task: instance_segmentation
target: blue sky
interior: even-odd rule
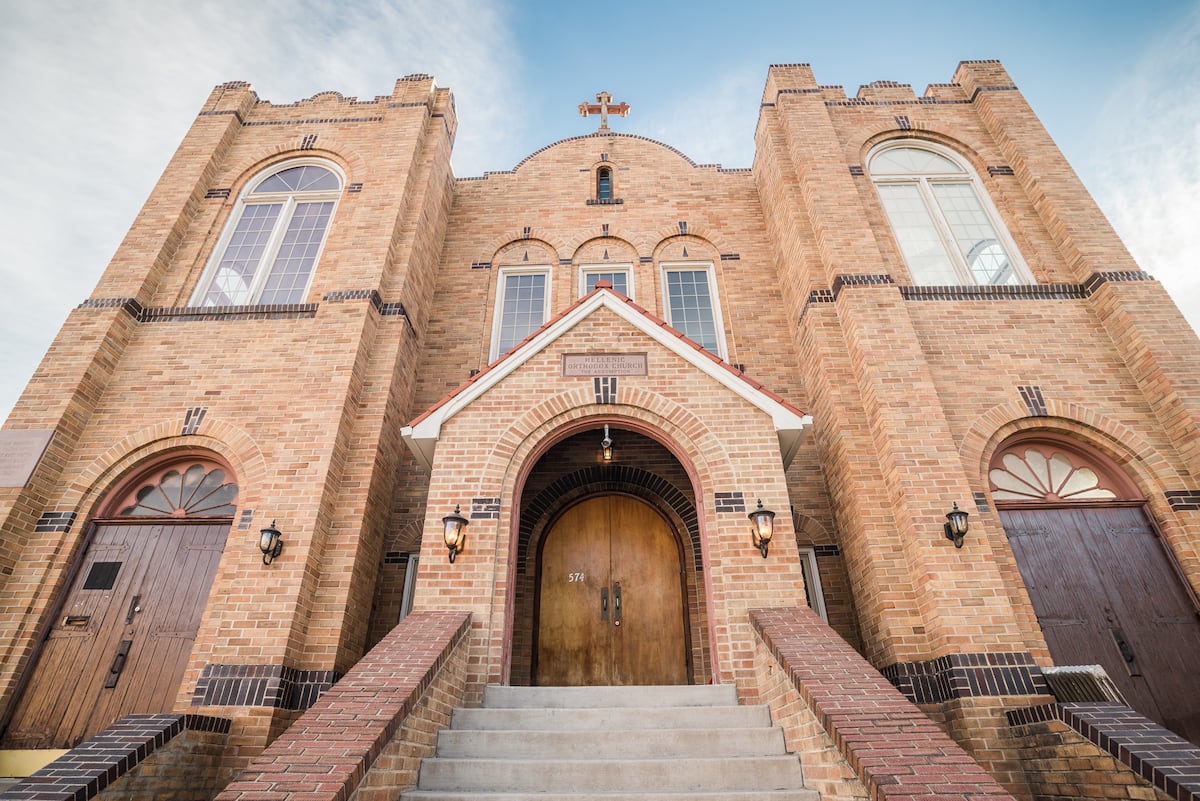
[[[1140,263],[1170,290],[1194,327],[1200,328],[1200,271],[1192,265],[1200,248],[1200,23],[1200,0],[1138,3],[1097,0],[1012,0],[1008,2],[627,2],[583,3],[447,0],[237,0],[0,0],[0,103],[10,111],[0,131],[0,151],[7,155],[0,191],[0,267],[8,289],[0,298],[0,419],[6,416],[70,309],[86,298],[212,86],[230,80],[248,80],[263,99],[285,104],[329,89],[366,98],[389,93],[397,76],[427,72],[455,92],[460,124],[453,164],[458,177],[509,169],[531,152],[564,137],[594,131],[596,121],[579,117],[575,107],[603,88],[632,105],[632,114],[611,127],[664,141],[699,162],[749,167],[759,98],[770,63],[808,62],[822,84],[842,84],[851,96],[860,84],[882,79],[911,83],[919,95],[927,84],[948,82],[959,60],[1000,58]]]

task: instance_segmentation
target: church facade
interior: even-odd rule
[[[470,612],[463,697],[476,700],[485,685],[734,684],[745,701],[760,697],[751,610],[808,607],[1017,796],[1035,797],[1004,713],[1051,700],[1045,676],[1064,666],[1099,665],[1129,708],[1200,744],[1200,617],[1200,343],[1162,287],[1133,261],[1000,63],[980,60],[924,91],[882,80],[849,95],[817,82],[807,64],[769,68],[749,170],[697,164],[667,144],[608,128],[548,145],[508,171],[457,179],[449,166],[457,123],[451,93],[421,74],[398,80],[393,95],[362,101],[327,92],[287,106],[262,102],[244,82],[215,88],[95,289],[72,313],[0,434],[5,457],[0,495],[0,706],[4,749],[69,749],[130,713],[188,713],[231,721],[220,770],[234,772],[281,734],[412,611]]]

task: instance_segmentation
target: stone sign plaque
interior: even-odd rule
[[[0,488],[20,488],[25,486],[45,451],[53,434],[53,430],[22,430],[18,431],[0,431]]]
[[[647,353],[593,353],[591,354],[563,354],[563,377],[630,376],[647,375]]]

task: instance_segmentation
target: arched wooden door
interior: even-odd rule
[[[566,510],[543,539],[540,564],[535,684],[550,686],[687,684],[688,676],[685,635],[685,606],[679,545],[666,521],[648,504],[628,496],[608,495],[588,499]]]
[[[225,481],[225,471],[214,464],[193,460],[180,467],[161,470],[136,488],[118,518],[95,524],[86,553],[43,645],[2,741],[5,748],[70,748],[127,714],[169,712],[174,705],[230,525],[237,486]]]
[[[1140,503],[1121,501],[1135,494],[1117,470],[1096,455],[1052,443],[1024,441],[1001,450],[989,474],[1002,521],[1051,654],[1057,665],[1101,664],[1133,708],[1200,745],[1200,623],[1197,608]]]

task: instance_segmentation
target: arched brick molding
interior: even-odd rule
[[[506,248],[526,242],[536,241],[549,248],[556,254],[556,260],[564,258],[564,254],[570,252],[566,244],[558,237],[550,233],[531,226],[530,232],[527,237],[523,231],[513,231],[504,233],[494,238],[482,252],[490,254],[489,259],[493,261]]]
[[[562,476],[544,489],[533,499],[525,504],[518,533],[517,562],[517,574],[526,574],[530,545],[536,542],[534,535],[540,535],[547,521],[559,510],[588,494],[607,492],[623,492],[641,498],[662,511],[669,511],[686,532],[691,544],[694,566],[697,572],[703,571],[700,547],[699,521],[694,501],[661,477],[639,468],[625,465],[602,466],[598,465]]]

